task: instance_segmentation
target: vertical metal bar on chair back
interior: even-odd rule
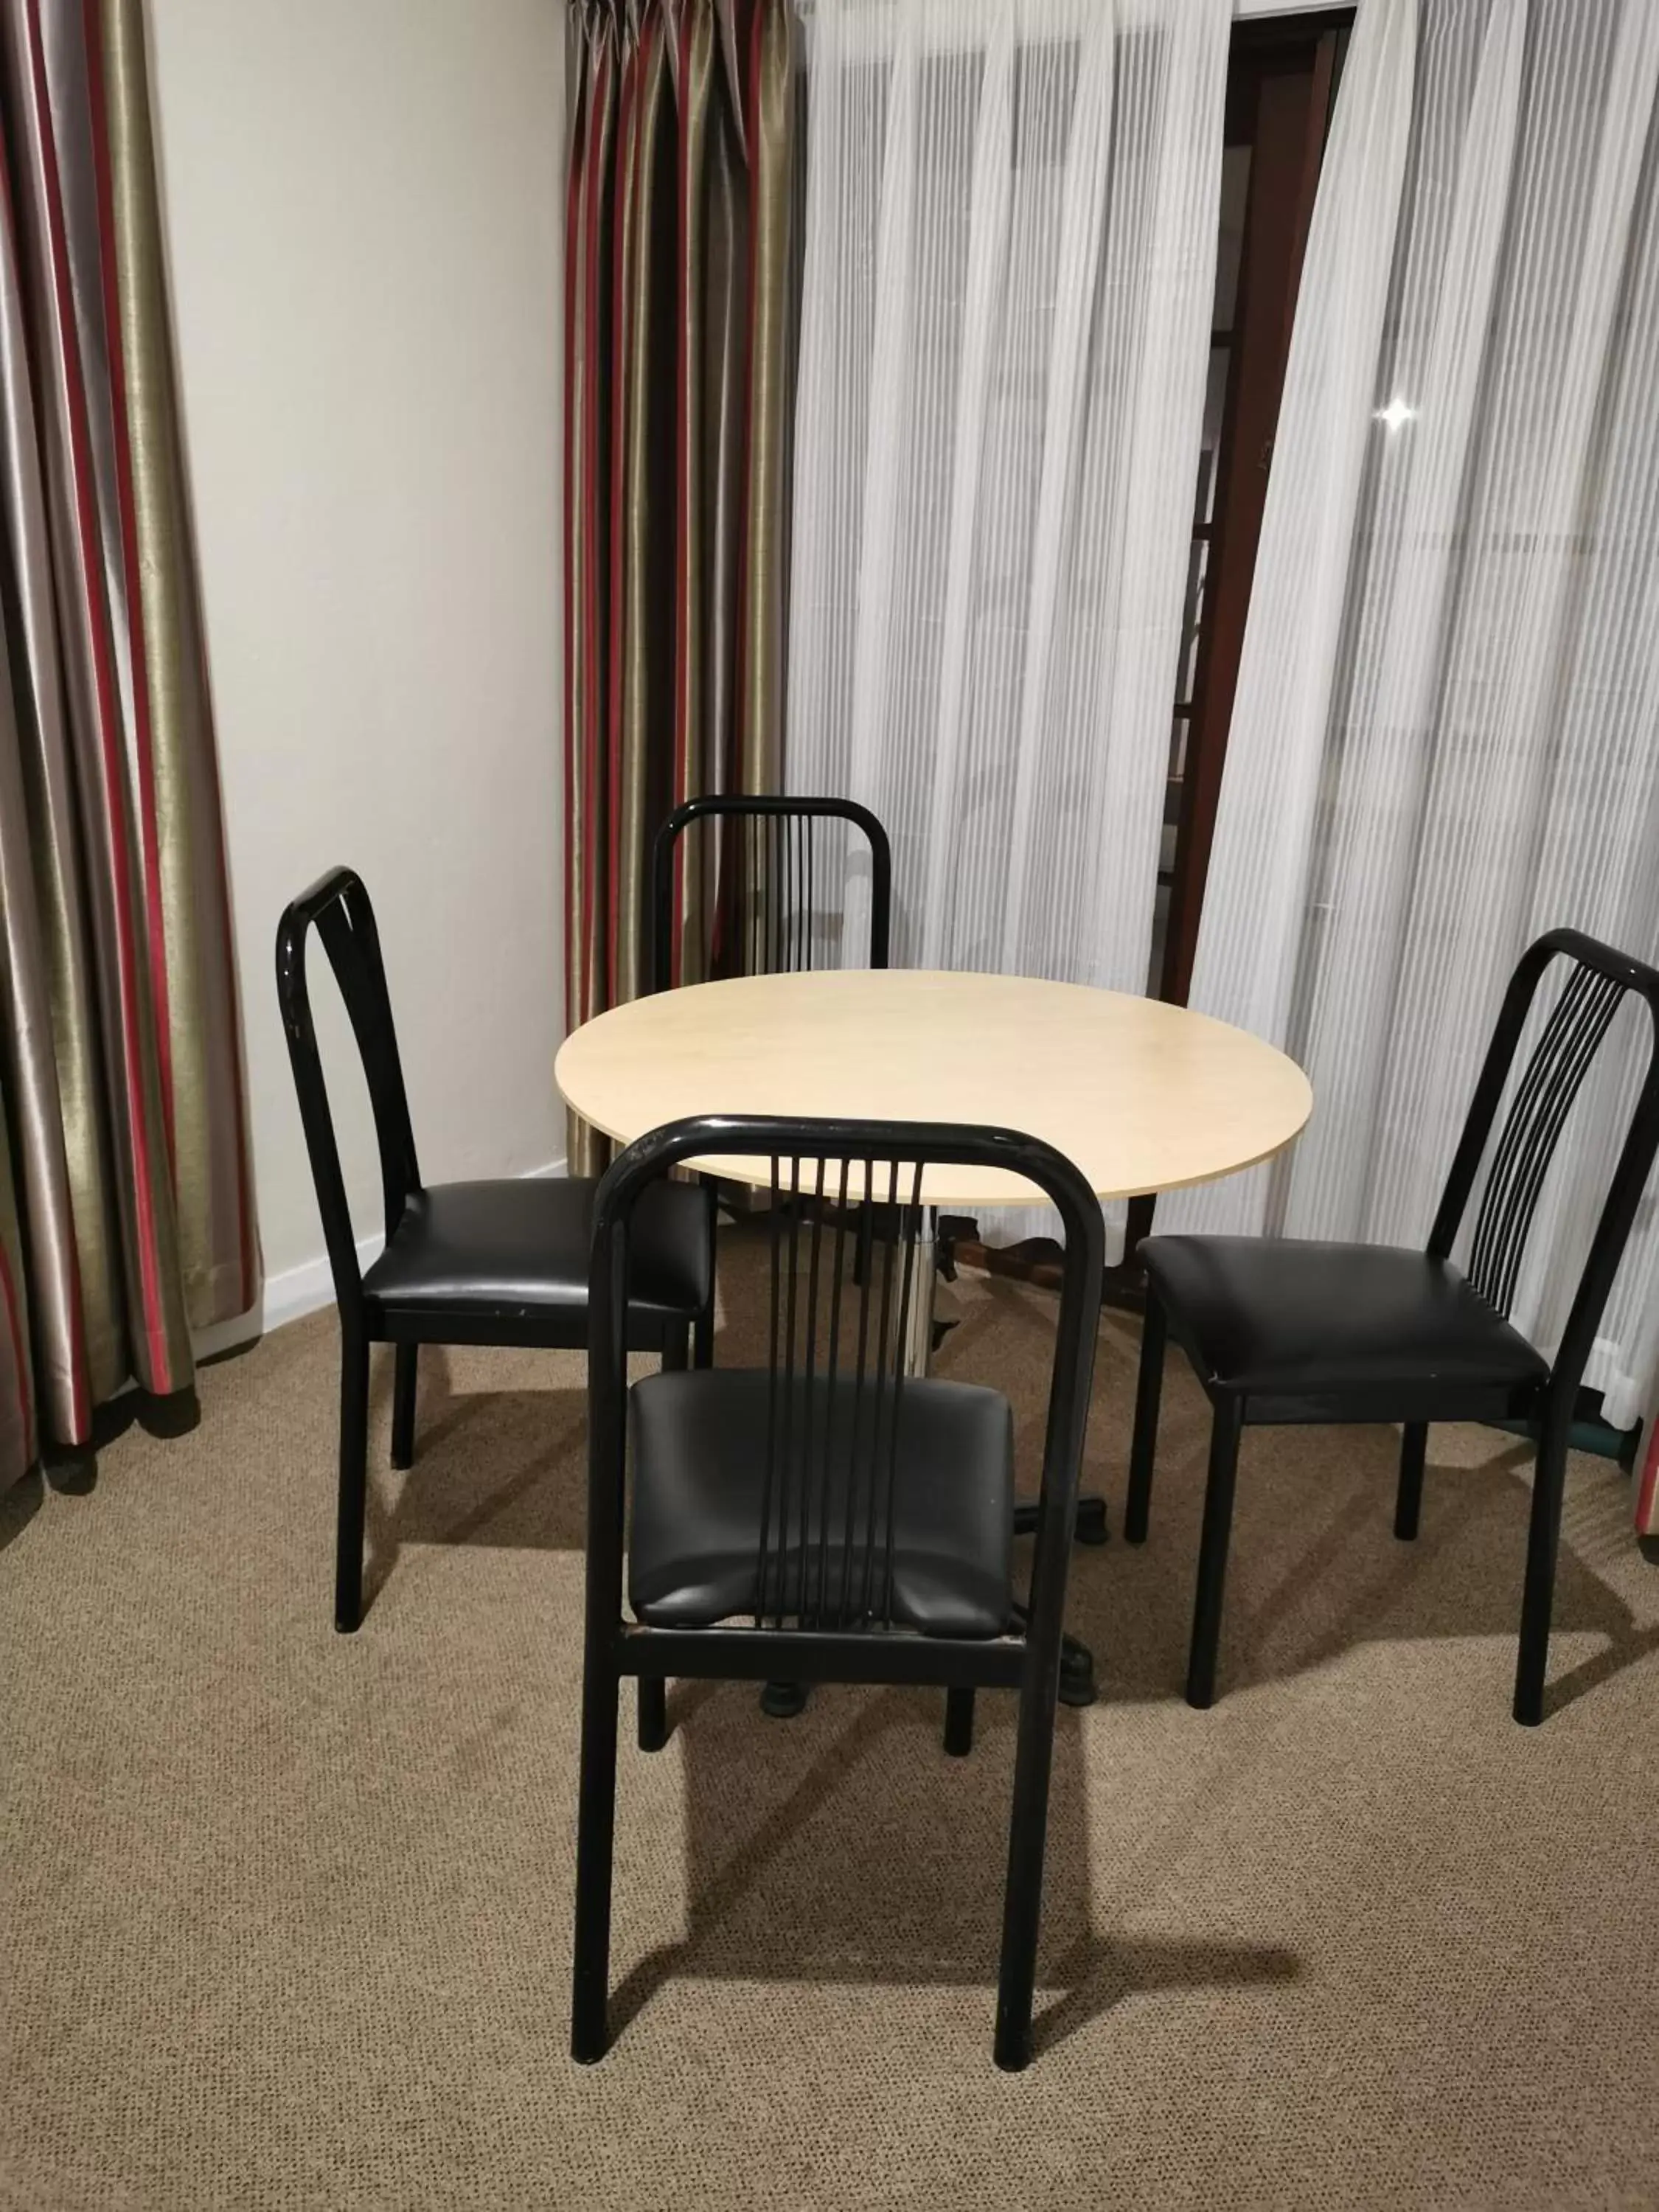
[[[276,957],[278,998],[337,1294],[356,1298],[361,1281],[349,1209],[312,1012],[306,966],[307,937],[314,925],[329,957],[359,1050],[369,1096],[380,1159],[387,1237],[397,1228],[409,1195],[421,1187],[414,1139],[375,921],[367,890],[355,871],[336,867],[289,906],[277,926]]]
[[[836,798],[710,793],[682,805],[665,819],[653,842],[652,905],[653,989],[672,988],[684,978],[680,922],[687,875],[701,887],[702,902],[717,915],[710,974],[799,972],[812,966],[820,893],[841,903],[816,834],[823,825],[843,824],[861,833],[870,847],[871,893],[868,966],[883,969],[890,963],[891,853],[885,830],[872,812],[855,802]]]
[[[823,1157],[773,1157],[769,1227],[768,1437],[755,1575],[755,1626],[842,1630],[891,1626],[898,1440],[909,1308],[914,1298],[932,1294],[915,1266],[921,1165],[840,1157],[833,1181]],[[870,1248],[871,1263],[849,1289],[846,1265],[855,1210],[868,1200],[882,1204],[898,1233]]]
[[[1626,998],[1633,993],[1645,1000],[1650,1018],[1649,1060],[1553,1370],[1553,1387],[1571,1395],[1577,1389],[1659,1143],[1659,972],[1575,930],[1557,930],[1540,938],[1524,953],[1508,987],[1429,1240],[1431,1253],[1450,1255],[1498,1120],[1525,1026],[1544,975],[1559,957],[1573,964],[1510,1093],[1476,1212],[1468,1267],[1469,1282],[1496,1310],[1507,1316],[1513,1303],[1528,1236],[1551,1165],[1573,1104]]]

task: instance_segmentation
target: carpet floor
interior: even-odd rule
[[[1220,1704],[1200,1716],[1180,1698],[1206,1438],[1203,1401],[1172,1356],[1150,1544],[1133,1551],[1118,1536],[1136,1346],[1132,1323],[1103,1323],[1087,1480],[1112,1500],[1113,1542],[1075,1554],[1071,1619],[1101,1658],[1103,1699],[1059,1723],[1035,2065],[1004,2077],[989,2057],[1012,1703],[986,1693],[972,1758],[942,1755],[942,1692],[822,1691],[794,1723],[763,1720],[751,1687],[677,1685],[667,1750],[621,1756],[612,2055],[581,2070],[566,2055],[580,1637],[584,1401],[576,1358],[454,1351],[423,1354],[417,1467],[375,1477],[368,1620],[350,1640],[330,1626],[336,1328],[321,1315],[203,1372],[198,1428],[167,1440],[131,1425],[79,1482],[28,1482],[0,1502],[3,1778],[0,2204],[32,2212],[451,2207],[1543,2207],[1659,2206],[1659,1572],[1629,1534],[1629,1485],[1599,1462],[1573,1463],[1547,1725],[1522,1732],[1508,1717],[1527,1497],[1523,1448],[1489,1431],[1435,1430],[1420,1540],[1391,1539],[1391,1431],[1251,1432],[1241,1474]],[[941,1369],[1006,1388],[1031,1467],[1054,1307],[1039,1290],[964,1277]],[[740,1231],[726,1261],[722,1358],[742,1353],[747,1260]],[[375,1468],[386,1464],[390,1356],[376,1370]]]

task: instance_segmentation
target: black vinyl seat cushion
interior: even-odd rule
[[[1170,1325],[1212,1391],[1245,1395],[1251,1417],[1270,1419],[1481,1418],[1452,1410],[1465,1401],[1487,1399],[1525,1411],[1550,1372],[1543,1357],[1469,1285],[1455,1264],[1414,1249],[1297,1240],[1179,1235],[1147,1238],[1139,1252]]]
[[[817,1377],[809,1395],[796,1379],[789,1445],[798,1470],[808,1449],[813,1504],[809,1542],[803,1547],[798,1504],[787,1534],[781,1526],[781,1481],[764,1506],[775,1384],[768,1370],[665,1372],[636,1382],[629,1396],[634,1474],[629,1597],[636,1619],[652,1627],[692,1628],[756,1613],[763,1510],[772,1523],[766,1612],[811,1615],[813,1626],[857,1626],[873,1481],[877,1494],[874,1583],[885,1573],[890,1389],[886,1392],[878,1444],[873,1385]],[[932,1378],[905,1381],[899,1395],[894,1480],[892,1621],[933,1635],[986,1638],[1006,1632],[1012,1615],[1014,1475],[1012,1408],[997,1390]],[[851,1548],[845,1543],[849,1484],[854,1524]],[[878,1593],[870,1610],[885,1615]]]
[[[436,1311],[477,1306],[515,1312],[568,1311],[574,1321],[587,1306],[592,1218],[598,1183],[589,1177],[532,1178],[441,1184],[414,1193],[386,1249],[364,1273],[363,1292],[387,1305]],[[705,1193],[690,1185],[662,1182],[643,1194],[633,1224],[629,1270],[629,1309],[635,1317],[692,1320],[708,1303],[713,1278],[709,1215]]]

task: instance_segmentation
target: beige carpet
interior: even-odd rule
[[[378,1480],[372,1613],[354,1641],[329,1626],[335,1327],[322,1316],[204,1374],[200,1429],[168,1442],[132,1427],[106,1448],[89,1492],[27,1486],[4,1502],[3,2203],[60,2209],[576,2207],[1659,2206],[1659,1573],[1628,1536],[1629,1486],[1600,1462],[1575,1463],[1558,1608],[1553,1718],[1524,1734],[1507,1717],[1526,1496],[1520,1448],[1486,1432],[1437,1431],[1421,1541],[1392,1541],[1389,1431],[1255,1433],[1246,1442],[1220,1705],[1200,1717],[1179,1698],[1202,1462],[1202,1404],[1173,1359],[1152,1543],[1077,1554],[1073,1619],[1103,1655],[1107,1696],[1059,1732],[1036,2063],[1018,2078],[990,2065],[993,1983],[1011,1740],[1006,1705],[985,1697],[974,1758],[943,1758],[940,1694],[823,1692],[795,1724],[763,1722],[745,1688],[677,1689],[668,1751],[623,1753],[614,1967],[625,2025],[606,2063],[579,2071],[565,2056],[580,1637],[583,1401],[574,1358],[465,1352],[426,1354],[417,1469]],[[1050,1306],[1043,1293],[964,1280],[945,1369],[1003,1382],[1030,1448]],[[1091,1474],[1120,1506],[1135,1349],[1132,1328],[1103,1330]]]

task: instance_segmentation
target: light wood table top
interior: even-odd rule
[[[734,979],[657,994],[605,1012],[568,1037],[556,1059],[555,1078],[563,1098],[596,1128],[626,1143],[665,1122],[707,1113],[972,1123],[1006,1127],[1044,1139],[1073,1160],[1102,1198],[1145,1194],[1212,1179],[1272,1156],[1299,1133],[1312,1107],[1312,1091],[1302,1070],[1278,1049],[1231,1025],[1159,1001],[1067,983],[1007,975],[896,969],[817,971]],[[933,1206],[1020,1206],[1042,1201],[1042,1193],[1004,1170],[938,1166],[927,1170],[921,1199]],[[709,1158],[691,1164],[729,1179],[764,1186],[772,1174],[767,1159]]]

